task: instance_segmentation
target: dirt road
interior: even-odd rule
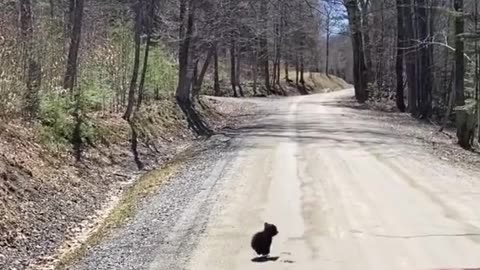
[[[248,144],[234,163],[231,185],[224,189],[226,196],[221,212],[210,220],[206,234],[202,238],[188,269],[390,269],[414,269],[480,267],[480,177],[466,174],[421,153],[414,145],[408,145],[380,125],[357,116],[362,112],[336,107],[332,100],[350,94],[350,90],[333,94],[292,98],[285,109],[260,122],[255,129],[248,130],[244,136]],[[250,234],[261,228],[263,220],[277,224],[280,234],[274,241],[273,255],[280,256],[279,261],[260,264],[250,262],[253,255],[248,246]]]
[[[137,241],[137,246],[124,244],[129,237],[140,237],[134,233],[120,232],[109,241],[123,244],[108,244],[94,249],[83,264],[83,269],[189,269],[193,270],[300,269],[451,269],[480,267],[480,175],[456,167],[429,155],[410,139],[398,135],[383,124],[364,116],[361,111],[338,106],[335,101],[352,95],[352,89],[329,94],[287,98],[271,101],[272,113],[264,118],[259,118],[249,127],[231,132],[237,146],[228,156],[206,165],[206,182],[184,206],[168,231],[163,231],[162,241]],[[281,233],[273,240],[272,256],[279,256],[278,260],[259,263],[251,262],[254,254],[249,245],[251,235],[262,228],[264,220],[276,224]],[[126,249],[143,250],[141,263],[132,263],[135,252]],[[147,226],[144,221],[134,221],[131,226]],[[147,248],[139,246],[144,242],[151,243]]]

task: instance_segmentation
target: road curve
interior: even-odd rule
[[[478,174],[462,170],[427,154],[410,140],[403,138],[376,121],[362,115],[361,111],[338,106],[335,100],[352,96],[352,89],[335,93],[291,98],[277,101],[276,112],[239,132],[244,145],[229,167],[229,179],[222,188],[223,200],[210,217],[205,231],[200,238],[186,267],[191,270],[298,269],[459,269],[480,267],[480,178]],[[274,239],[272,256],[278,256],[279,260],[260,263],[251,262],[254,255],[249,246],[250,235],[261,229],[264,221],[275,223],[281,233]],[[156,264],[149,269],[163,269]]]

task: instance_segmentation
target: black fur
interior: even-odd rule
[[[255,251],[258,255],[266,256],[269,255],[270,251],[270,247],[272,242],[272,238],[279,233],[275,225],[267,223],[264,223],[264,230],[255,234],[252,239],[251,242],[251,246]]]

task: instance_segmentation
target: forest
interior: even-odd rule
[[[203,123],[194,106],[195,99],[203,91],[216,96],[229,95],[233,96],[283,94],[281,83],[293,83],[301,93],[306,93],[305,72],[327,70],[343,77],[347,72],[346,59],[350,53],[346,50],[331,53],[340,57],[332,64],[321,64],[321,58],[330,59],[319,48],[324,47],[323,32],[330,38],[334,33],[328,27],[340,29],[341,9],[332,3],[324,6],[314,1],[279,1],[280,5],[266,1],[53,1],[2,1],[2,29],[1,66],[2,116],[7,119],[22,119],[28,121],[40,121],[46,137],[69,141],[73,145],[76,158],[80,161],[82,149],[92,143],[97,132],[92,113],[121,113],[123,118],[131,124],[133,145],[138,134],[134,119],[143,106],[149,106],[162,99],[169,99],[173,93],[192,129],[199,135],[208,135],[212,131]],[[326,28],[322,21],[322,12],[328,12]],[[203,85],[206,77],[210,85]]]
[[[249,87],[251,93],[282,94],[281,81],[295,84],[301,93],[305,93],[305,71],[332,73],[354,84],[357,101],[364,102],[371,98],[395,98],[398,110],[405,111],[420,119],[434,119],[444,127],[456,118],[460,146],[467,149],[471,147],[478,119],[475,115],[478,93],[478,6],[477,1],[430,1],[352,0],[238,1],[54,1],[3,1],[1,5],[1,68],[2,118],[42,122],[44,132],[51,133],[59,139],[66,139],[74,145],[76,155],[79,160],[82,148],[95,131],[88,115],[94,112],[120,112],[129,123],[142,106],[170,96],[174,91],[176,99],[196,133],[204,135],[210,132],[195,111],[193,102],[202,90],[217,95],[244,96],[244,87]],[[218,73],[226,72],[228,83]],[[210,85],[203,85],[206,77]]]
[[[396,107],[402,112],[407,111],[415,118],[440,122],[440,132],[451,121],[455,122],[459,146],[471,150],[478,125],[478,75],[479,71],[478,40],[478,1],[402,1],[346,1],[353,47],[356,98],[361,102],[378,94],[393,93],[396,101]]]
[[[0,176],[0,223],[0,265],[15,265],[16,269],[23,269],[43,256],[51,254],[67,236],[70,229],[106,202],[107,191],[137,172],[163,163],[174,155],[173,145],[211,136],[226,125],[224,118],[204,96],[231,98],[306,95],[322,89],[337,90],[353,85],[356,103],[361,104],[373,102],[386,104],[394,111],[408,114],[417,120],[435,126],[438,131],[455,130],[458,146],[474,152],[480,142],[480,43],[479,4],[477,0],[0,0],[0,139]],[[240,111],[232,118],[241,118],[242,108],[227,107]],[[128,168],[128,177],[120,171]],[[45,211],[39,208],[45,202]]]

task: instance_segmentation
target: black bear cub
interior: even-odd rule
[[[272,238],[279,233],[275,225],[264,222],[264,230],[255,234],[253,237],[251,241],[251,246],[255,251],[258,255],[266,256],[269,255],[270,251],[270,247],[272,242]]]

